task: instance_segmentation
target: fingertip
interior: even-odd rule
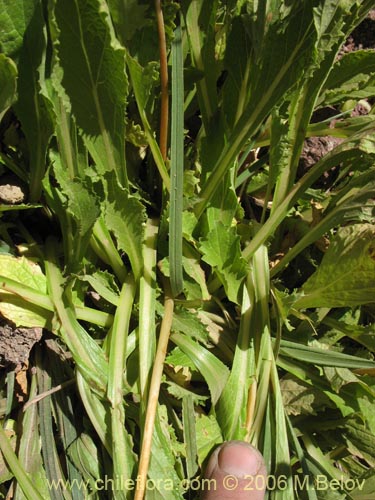
[[[262,471],[265,467],[263,456],[261,454],[256,448],[249,444],[242,441],[230,441],[223,444],[219,450],[217,459],[218,465],[222,472],[234,475],[239,478],[240,478],[250,475],[255,475]]]
[[[202,489],[201,499],[209,500],[264,500],[267,472],[263,456],[254,446],[242,441],[229,441],[224,443],[214,450],[207,465],[204,477],[210,480],[210,489]]]

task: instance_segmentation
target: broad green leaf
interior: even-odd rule
[[[210,265],[217,274],[224,287],[228,297],[233,302],[238,303],[238,295],[240,287],[247,272],[247,266],[241,256],[240,245],[240,239],[236,232],[236,227],[226,227],[220,220],[213,229],[200,242],[200,250],[203,256],[202,259]]]
[[[209,133],[211,124],[217,108],[217,91],[216,87],[218,72],[217,63],[215,59],[215,17],[218,6],[218,1],[202,0],[196,0],[192,2],[188,1],[182,2],[182,10],[184,14],[193,67],[202,72],[203,77],[197,83],[197,88],[199,107],[201,111],[203,123],[206,133]],[[202,29],[197,29],[198,25]]]
[[[46,154],[46,149],[53,131],[48,101],[41,93],[45,70],[46,32],[41,4],[40,0],[16,0],[12,2],[3,0],[0,5],[1,12],[0,21],[0,42],[5,53],[15,59],[18,67],[18,100],[14,107],[21,122],[23,131],[26,137],[30,156],[30,200],[35,202],[39,200],[42,188],[41,181],[44,174]]]
[[[199,463],[201,466],[216,445],[222,443],[223,439],[220,427],[214,415],[206,415],[202,414],[200,415],[196,415],[196,434],[198,453],[198,457]]]
[[[318,102],[324,102],[325,105],[341,102],[347,99],[361,99],[373,95],[375,88],[375,54],[370,50],[359,50],[347,54],[335,63],[324,85],[320,96]]]
[[[175,469],[176,463],[176,455],[180,453],[182,449],[179,449],[180,443],[178,443],[173,429],[169,423],[165,406],[159,404],[158,411],[158,417],[156,421],[153,435],[151,456],[148,474],[149,478],[153,480],[155,485],[154,489],[150,488],[146,493],[146,499],[151,500],[178,500],[182,497],[178,487],[181,483]]]
[[[363,423],[359,423],[356,419],[350,419],[345,426],[345,436],[348,441],[349,449],[351,444],[355,445],[354,446],[354,453],[358,453],[371,464],[373,468],[375,465],[375,456],[374,452],[375,446],[375,440],[373,430],[368,429]]]
[[[339,229],[336,235],[316,272],[309,278],[302,288],[302,294],[293,306],[299,309],[315,307],[352,307],[374,301],[375,291],[375,252],[374,241],[375,227],[370,224],[358,224]]]
[[[55,154],[53,169],[55,180],[54,184],[58,183],[58,187],[48,183],[46,179],[44,184],[52,198],[50,201],[54,204],[55,211],[59,215],[62,228],[65,248],[65,258],[70,272],[77,272],[82,264],[82,260],[84,256],[91,237],[94,225],[100,215],[100,210],[98,198],[91,183],[89,178],[81,179],[79,177],[71,178],[68,171],[61,162],[61,158]]]
[[[23,43],[24,34],[33,15],[36,3],[35,1],[21,0],[0,0],[0,33],[1,31],[0,43],[1,51],[10,56],[14,61],[18,61]]]
[[[138,279],[141,275],[143,264],[142,253],[146,216],[145,208],[138,199],[128,194],[127,190],[121,187],[113,173],[108,173],[105,177],[107,198],[104,204],[104,220],[108,230],[112,232],[117,241],[118,249],[125,252],[129,258],[135,278]]]
[[[145,25],[149,24],[146,15],[146,13],[149,7],[146,5],[140,5],[138,0],[128,0],[125,2],[121,0],[108,0],[108,3],[113,20],[117,33],[117,35],[124,45],[131,41],[136,31],[143,28]]]
[[[185,246],[184,251],[184,255],[182,259],[182,262],[184,270],[200,287],[202,300],[210,300],[210,295],[207,286],[204,272],[198,260],[192,251],[187,257],[188,251]]]
[[[182,419],[184,438],[186,453],[187,477],[191,478],[195,476],[198,468],[197,459],[197,443],[195,423],[195,418],[194,403],[192,395],[186,395],[182,401]]]
[[[219,221],[225,226],[229,228],[232,224],[237,211],[241,213],[240,207],[235,190],[233,186],[233,181],[234,169],[231,169],[224,178],[212,198],[210,204],[207,208],[206,213],[208,231],[213,230]]]
[[[111,304],[115,305],[117,308],[119,301],[119,291],[114,279],[113,275],[106,271],[98,270],[91,275],[85,275],[81,277],[81,279],[88,282],[94,290],[98,293],[100,297],[104,299]]]
[[[125,52],[115,37],[106,5],[103,0],[88,0],[84,1],[68,0],[54,0],[54,13],[56,25],[56,36],[54,43],[57,56],[57,62],[62,68],[62,85],[70,100],[72,113],[83,136],[86,145],[96,164],[98,171],[102,174],[111,170],[116,171],[122,185],[127,186],[127,176],[125,162],[125,110],[128,84],[125,69]]]
[[[330,383],[332,388],[335,392],[339,393],[342,386],[352,383],[360,383],[360,379],[355,375],[354,375],[352,371],[347,368],[335,367],[324,367],[323,370],[326,377]]]
[[[184,333],[188,336],[193,338],[206,345],[208,341],[208,332],[207,328],[200,319],[198,315],[188,310],[182,308],[176,307],[174,312],[174,316],[172,322],[172,330]]]
[[[126,52],[126,60],[132,85],[136,100],[138,109],[142,122],[145,134],[155,162],[165,186],[169,192],[170,188],[170,178],[158,144],[155,138],[155,135],[151,127],[149,119],[146,112],[147,103],[153,83],[154,72],[147,71],[148,68],[144,68],[133,58]]]
[[[16,99],[16,86],[17,68],[13,61],[9,58],[4,55],[5,54],[0,54],[0,122],[8,109]]]
[[[49,311],[45,311],[35,303],[25,301],[25,299],[1,290],[0,313],[18,326],[31,327],[46,327],[46,325],[50,325],[51,315]],[[46,296],[47,292],[46,278],[39,265],[23,257],[18,258],[5,254],[0,254],[0,275],[13,280],[17,283],[24,287],[29,287],[34,291]]]

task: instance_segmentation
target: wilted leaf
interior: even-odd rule
[[[339,229],[337,235],[331,243],[318,269],[306,282],[302,288],[302,295],[293,306],[299,309],[317,307],[352,307],[375,301],[375,246],[374,242],[375,226],[368,224],[358,224]]]
[[[354,419],[347,420],[345,427],[345,436],[348,441],[349,449],[352,448],[351,450],[353,454],[358,455],[368,461],[373,468],[375,465],[375,456],[374,452],[375,448],[375,438],[373,432],[366,427],[366,426]]]
[[[280,382],[280,386],[284,407],[288,415],[316,415],[318,411],[326,407],[331,407],[332,404],[327,396],[322,391],[307,384],[291,376],[287,375]]]

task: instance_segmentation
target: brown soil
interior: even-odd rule
[[[29,358],[29,354],[34,344],[40,340],[42,336],[42,328],[17,328],[10,325],[6,320],[0,319],[0,368],[5,368],[11,370],[19,371],[23,366],[27,364]]]

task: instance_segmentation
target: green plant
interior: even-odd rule
[[[349,100],[370,97],[374,89],[375,53],[364,50],[336,59],[342,44],[374,4],[370,1],[261,2],[189,0],[148,3],[134,0],[0,0],[0,49],[2,165],[29,185],[28,204],[2,207],[4,226],[2,237],[11,250],[22,241],[23,257],[11,251],[0,255],[1,314],[19,326],[44,327],[53,334],[34,355],[28,408],[14,428],[18,441],[18,459],[1,429],[0,446],[8,467],[3,489],[14,475],[15,498],[101,498],[104,478],[118,480],[110,494],[115,498],[183,498],[182,480],[197,478],[210,451],[225,439],[245,439],[259,447],[277,484],[269,484],[270,498],[360,498],[361,492],[374,493],[374,330],[374,130],[373,115],[347,119],[345,112]],[[301,177],[297,168],[306,136],[333,135],[343,140]],[[310,123],[315,110],[334,104],[339,117],[332,129],[324,122]],[[324,173],[339,165],[339,175],[325,191],[316,184]],[[340,482],[337,491],[317,487],[316,478]],[[50,389],[73,378],[76,382],[51,395]],[[3,415],[10,428],[18,406]],[[37,405],[32,403],[37,392],[46,395]],[[171,95],[171,123],[169,127],[168,88]],[[45,227],[35,227],[35,220],[42,221]]]

